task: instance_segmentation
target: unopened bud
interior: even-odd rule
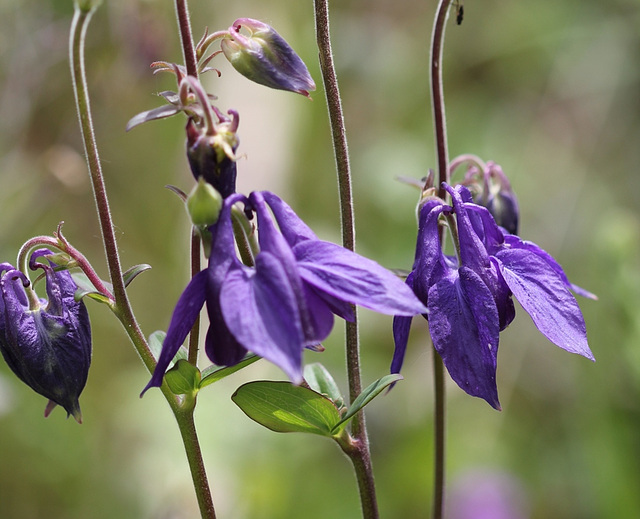
[[[211,185],[225,198],[234,193],[236,188],[236,177],[237,173],[235,151],[239,142],[236,134],[237,126],[237,114],[233,113],[233,117],[229,125],[225,123],[217,125],[215,135],[208,135],[200,132],[191,119],[187,124],[187,157],[193,174],[197,181],[202,178]]]
[[[229,36],[221,41],[221,48],[224,54],[235,69],[249,79],[257,83],[273,88],[295,92],[309,97],[309,91],[315,90],[316,86],[306,66],[302,60],[282,37],[270,26],[260,21],[248,18],[241,18],[236,20],[229,29]],[[248,36],[243,35],[240,31],[244,27],[249,32]]]
[[[195,226],[200,228],[207,227],[217,222],[223,203],[223,199],[219,192],[210,184],[205,181],[203,177],[199,177],[198,182],[189,195],[186,202],[186,206],[192,222]]]

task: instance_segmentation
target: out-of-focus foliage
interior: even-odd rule
[[[498,381],[503,411],[499,413],[451,385],[448,394],[448,475],[450,516],[463,519],[461,503],[480,487],[512,500],[525,518],[581,519],[640,516],[640,215],[637,208],[640,197],[640,7],[636,0],[540,0],[533,2],[466,1],[464,24],[449,20],[444,69],[451,157],[467,151],[502,164],[520,200],[522,235],[549,251],[561,262],[572,281],[601,296],[599,302],[581,300],[596,364],[554,348],[535,329],[523,311],[502,337]],[[148,377],[120,328],[101,306],[89,303],[95,337],[93,365],[82,399],[84,425],[78,426],[58,411],[44,421],[44,402],[0,364],[0,517],[14,518],[191,518],[198,514],[180,439],[166,404],[158,392],[137,398]],[[181,60],[171,0],[103,2],[89,30],[87,64],[98,140],[125,266],[148,262],[154,267],[131,284],[130,293],[145,332],[166,328],[173,305],[187,282],[189,221],[177,198],[162,186],[172,183],[189,192],[193,183],[184,155],[184,122],[178,118],[148,124],[124,134],[127,119],[164,101],[152,94],[174,88],[171,75],[153,76],[148,66],[154,59]],[[434,163],[427,68],[429,39],[436,2],[355,0],[332,3],[333,45],[341,83],[354,173],[359,251],[392,268],[410,268],[413,257],[417,193],[393,180],[396,175],[422,177]],[[0,1],[0,261],[13,261],[19,245],[34,234],[51,233],[62,219],[66,236],[106,275],[70,87],[66,47],[72,0]],[[273,24],[305,61],[319,87],[312,101],[250,83],[220,60],[222,78],[206,77],[207,88],[220,97],[219,106],[240,111],[239,190],[271,189],[287,200],[323,239],[339,241],[337,193],[330,136],[316,56],[312,2],[191,1],[192,25],[198,39],[205,26],[222,30],[238,17],[249,16]],[[258,378],[284,379],[277,369],[260,362],[200,393],[197,420],[219,517],[239,519],[359,517],[357,490],[350,466],[331,441],[312,436],[277,435],[249,421],[229,398],[241,383]],[[366,408],[382,517],[423,518],[430,506],[432,382],[425,324],[416,319],[402,380],[392,392]],[[391,319],[361,312],[364,384],[385,375],[392,354]],[[346,391],[341,330],[338,326],[322,354],[307,352],[307,362],[323,361]]]

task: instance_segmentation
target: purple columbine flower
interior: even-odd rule
[[[513,295],[531,317],[539,331],[558,347],[594,360],[587,343],[585,323],[578,305],[569,289],[585,297],[596,298],[592,294],[571,284],[560,266],[550,255],[531,242],[526,242],[498,227],[488,210],[474,203],[467,188],[460,185],[453,188],[444,184],[453,199],[453,207],[436,198],[427,199],[420,211],[418,238],[413,269],[406,282],[427,306],[429,327],[434,346],[454,381],[467,393],[484,399],[496,409],[500,408],[495,377],[496,371],[499,334],[515,317]],[[390,371],[398,373],[403,363],[412,316],[395,316],[394,321],[394,337],[396,346]],[[438,228],[441,215],[455,216],[459,248],[459,258],[443,255]]]
[[[238,193],[226,199],[217,223],[211,227],[212,247],[208,268],[195,276],[182,294],[174,311],[156,369],[146,389],[160,385],[166,369],[189,332],[202,307],[206,303],[210,324],[205,343],[206,354],[215,364],[232,365],[240,361],[247,351],[251,351],[279,366],[296,383],[302,382],[302,354],[304,347],[315,347],[328,336],[333,326],[334,314],[353,321],[352,305],[358,304],[384,314],[410,316],[427,311],[409,288],[392,273],[373,261],[333,244],[319,239],[280,198],[270,192],[253,192],[248,199]],[[236,255],[230,208],[236,202],[244,202],[245,208],[256,213],[260,251],[255,258],[255,265],[250,267],[241,263]]]
[[[55,271],[55,264],[49,260],[49,265],[37,262],[36,258],[53,254],[48,249],[40,249],[32,254],[29,265],[32,270],[42,269],[45,275],[48,300],[38,300],[29,287],[30,283],[26,275],[6,262],[0,265],[1,280],[0,311],[0,351],[12,371],[24,382],[37,392],[50,400],[45,411],[46,417],[57,404],[61,406],[80,423],[82,419],[78,399],[86,383],[91,359],[91,335],[89,317],[84,303],[75,301],[74,294],[77,288],[68,271]]]

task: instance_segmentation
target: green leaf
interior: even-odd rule
[[[326,397],[308,388],[294,385],[289,382],[257,381],[245,384],[236,390],[232,399],[248,417],[267,428],[277,432],[305,432],[329,437],[333,436],[332,431],[340,420],[340,415],[334,404]]]
[[[303,375],[305,380],[311,389],[328,397],[340,410],[344,405],[344,399],[334,379],[325,367],[319,363],[313,363],[305,366]]]
[[[187,361],[187,360],[181,359],[176,362],[174,367],[167,371],[164,378],[172,392],[177,395],[188,394],[193,394],[197,392],[200,386],[201,374],[198,368]]]
[[[148,344],[151,351],[156,361],[159,359],[162,349],[166,334],[164,331],[154,331],[149,337]],[[188,360],[188,351],[182,345],[172,360],[173,364],[174,363],[180,360]]]
[[[73,272],[71,275],[73,280],[77,286],[76,292],[74,294],[75,301],[79,301],[86,297],[93,299],[101,303],[110,304],[112,303],[108,296],[99,292],[83,272]],[[107,289],[113,292],[112,286],[110,283],[103,281],[103,283]]]
[[[367,387],[362,392],[353,402],[340,422],[336,425],[332,431],[333,434],[337,434],[345,427],[347,423],[352,417],[385,389],[392,384],[404,378],[399,374],[390,374],[379,379]]]
[[[152,268],[149,264],[140,264],[134,266],[130,268],[123,274],[123,279],[126,288],[133,280],[133,279],[143,272]]]
[[[205,387],[226,377],[248,366],[261,359],[258,355],[252,354],[248,354],[239,363],[232,366],[227,366],[221,367],[212,365],[202,371],[202,380],[200,384],[200,388]]]

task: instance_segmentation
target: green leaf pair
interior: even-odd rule
[[[319,364],[313,364],[305,368],[305,379],[310,387],[298,386],[282,381],[256,381],[245,384],[236,390],[232,399],[248,417],[260,424],[276,432],[305,432],[338,439],[343,433],[346,426],[352,417],[385,389],[403,378],[398,374],[386,375],[363,390],[347,410],[343,405],[344,400],[334,380],[325,368]]]

